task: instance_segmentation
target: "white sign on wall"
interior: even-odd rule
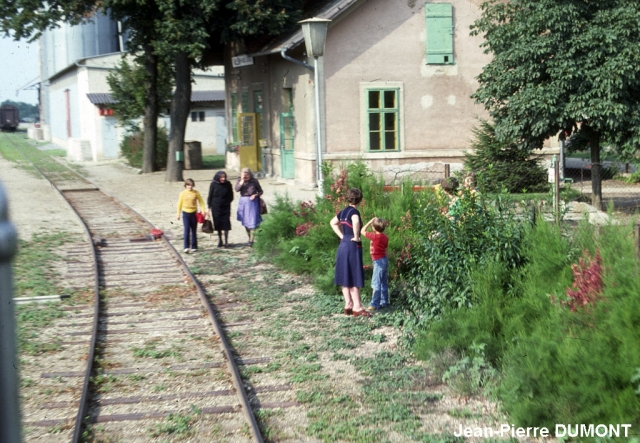
[[[232,64],[234,68],[239,67],[246,66],[250,66],[254,64],[254,62],[253,57],[250,57],[246,55],[241,55],[232,58]]]

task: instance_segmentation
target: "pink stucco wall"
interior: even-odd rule
[[[489,59],[480,48],[481,38],[469,36],[469,25],[481,15],[476,2],[467,0],[452,0],[454,23],[454,52],[455,64],[446,66],[426,65],[425,50],[425,25],[424,0],[413,2],[405,0],[370,0],[329,30],[325,56],[327,149],[329,153],[365,152],[361,142],[359,117],[363,107],[360,101],[360,82],[390,81],[403,83],[403,97],[404,119],[401,123],[404,139],[403,152],[414,151],[423,155],[430,151],[438,156],[458,154],[468,147],[476,115],[483,115],[483,109],[469,98],[477,86],[475,79]]]

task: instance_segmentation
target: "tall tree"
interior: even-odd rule
[[[118,65],[107,77],[107,82],[116,103],[111,105],[120,124],[126,127],[131,131],[140,131],[140,117],[144,115],[146,106],[147,74],[145,70],[143,55],[134,58],[124,57]],[[158,66],[158,100],[160,105],[168,108],[171,99],[173,86],[173,70],[161,61]]]
[[[473,97],[489,111],[495,123],[496,136],[501,140],[518,140],[518,149],[532,150],[541,147],[546,139],[562,134],[581,133],[589,139],[592,165],[592,202],[598,209],[602,207],[600,148],[602,140],[608,140],[620,149],[629,152],[635,151],[640,145],[640,29],[640,2],[632,0],[489,0],[482,5],[482,17],[472,25],[472,35],[484,35],[484,51],[494,56],[478,77],[480,85]]]
[[[161,37],[157,31],[156,23],[162,19],[162,14],[156,2],[152,0],[105,0],[100,4],[104,12],[123,23],[123,27],[128,33],[128,39],[127,48],[128,52],[135,54],[144,67],[144,115],[143,119],[144,131],[144,138],[142,172],[146,173],[155,171],[155,160],[157,141],[157,122],[159,114],[159,96],[158,83],[160,56],[157,50],[158,43]]]
[[[72,0],[61,2],[52,2],[45,0],[0,0],[0,31],[11,34],[15,39],[28,39],[32,41],[38,38],[44,30],[58,27],[62,22],[74,25],[90,20],[95,13],[101,12],[122,21],[128,33],[129,52],[143,54],[146,75],[144,125],[144,148],[142,172],[153,172],[157,133],[158,102],[157,91],[158,57],[154,45],[157,40],[156,25],[162,18],[156,2],[152,0],[104,0],[100,3],[93,0]]]
[[[175,90],[171,110],[171,122],[170,143],[167,162],[166,181],[182,181],[182,164],[176,161],[176,152],[183,149],[186,125],[189,112],[191,89],[191,75],[193,67],[202,67],[202,58],[212,45],[223,44],[249,36],[277,34],[292,26],[299,17],[304,0],[156,0],[164,18],[157,23],[157,29],[162,34],[161,44],[157,47],[162,54],[171,56],[175,61]]]

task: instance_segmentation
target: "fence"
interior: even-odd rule
[[[636,169],[633,166],[627,163],[616,162],[612,161],[603,161],[601,165],[602,187],[602,199],[604,208],[608,207],[609,203],[613,205],[615,211],[630,214],[636,213],[640,208],[640,183],[629,183],[626,181]],[[592,164],[588,159],[570,158],[565,160],[564,176],[573,179],[573,183],[572,188],[578,191],[584,196],[586,200],[590,199],[592,192],[591,174]]]

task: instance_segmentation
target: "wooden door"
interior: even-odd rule
[[[257,132],[257,113],[240,113],[238,117],[238,125],[240,132],[240,139],[239,156],[240,168],[248,167],[252,172],[262,170],[260,147],[259,146]]]

